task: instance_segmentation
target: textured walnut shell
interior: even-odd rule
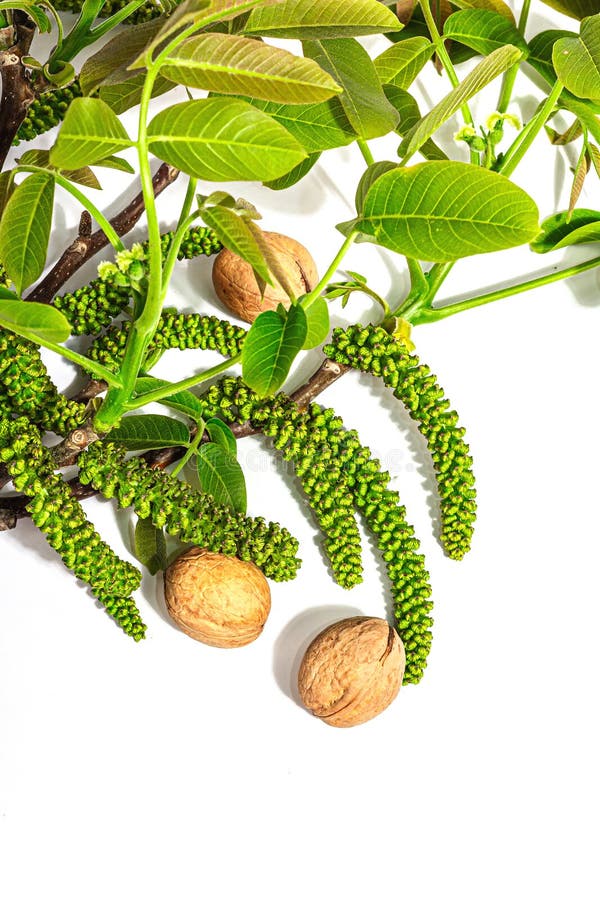
[[[298,683],[301,700],[308,709],[328,724],[339,727],[348,727],[363,723],[379,714],[392,702],[399,692],[405,668],[405,648],[396,631],[383,619],[368,617],[351,617],[332,624],[319,634],[307,648],[299,670]]]
[[[255,640],[261,633],[271,608],[270,590],[266,578],[253,563],[194,547],[177,558],[165,571],[165,596],[168,613],[179,628],[194,639],[216,647],[231,648],[245,645]]]
[[[275,310],[281,302],[287,309],[291,303],[284,289],[275,281],[273,286],[267,285],[262,298],[251,266],[237,255],[228,249],[222,249],[216,258],[212,270],[213,284],[218,297],[225,306],[240,319],[251,323],[262,311]],[[318,275],[316,265],[307,249],[294,239],[277,233],[263,232],[264,238],[277,258],[297,296],[307,293],[318,283]]]

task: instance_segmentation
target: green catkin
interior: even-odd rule
[[[260,517],[252,519],[217,504],[210,495],[195,490],[188,484],[165,472],[153,469],[140,457],[125,459],[125,451],[115,443],[106,440],[92,444],[79,458],[80,469],[79,478],[83,484],[90,484],[107,498],[116,498],[120,507],[133,507],[140,518],[150,518],[156,527],[166,528],[167,532],[186,543],[192,543],[210,550],[253,562],[270,578],[276,581],[290,580],[295,577],[300,561],[297,557],[298,542],[288,531],[275,523],[267,523]]]
[[[298,410],[292,400],[280,394],[273,398],[260,400],[239,379],[225,378],[209,389],[202,399],[207,405],[206,414],[219,415],[231,423],[250,421],[253,426],[271,436],[287,458],[297,462],[297,472],[300,476],[309,471],[314,462],[311,452],[305,454],[305,447],[318,447],[329,463],[326,474],[328,485],[341,484],[351,495],[355,506],[361,512],[374,535],[386,566],[392,587],[393,609],[397,629],[406,649],[407,659],[404,683],[416,683],[421,680],[431,645],[432,607],[429,579],[413,528],[406,520],[406,510],[399,502],[399,495],[388,488],[390,477],[371,456],[370,451],[362,446],[355,431],[347,431],[334,411],[312,404],[304,411]],[[350,534],[348,510],[344,520]]]
[[[343,480],[326,431],[308,421],[307,413],[302,411],[283,393],[262,404],[257,403],[253,394],[238,378],[224,378],[202,398],[212,412],[231,422],[239,421],[239,414],[232,410],[240,410],[242,419],[248,420],[270,438],[285,460],[292,463],[324,537],[324,549],[330,561],[334,581],[347,590],[362,581],[362,570],[360,537],[352,509],[353,503],[352,496]]]
[[[247,330],[214,316],[180,313],[167,310],[162,313],[156,332],[148,347],[147,356],[152,357],[155,352],[171,349],[188,349],[215,350],[225,357],[236,356],[241,350]],[[94,341],[87,354],[90,359],[103,365],[112,371],[117,371],[122,360],[131,324],[124,321],[121,325],[112,327]]]
[[[123,286],[115,275],[94,279],[89,285],[53,298],[52,305],[61,311],[69,321],[73,334],[78,335],[85,334],[94,335],[110,325],[113,319],[121,313],[132,301],[132,292],[128,285]],[[203,226],[189,228],[185,235],[178,256],[178,260],[191,259],[203,255],[210,256],[222,250],[222,245],[212,230]],[[163,259],[165,259],[173,237],[173,232],[166,232],[161,239]]]
[[[36,345],[0,327],[0,382],[12,410],[20,415],[25,415],[33,423],[61,435],[66,435],[84,422],[86,415],[86,405],[70,400],[58,391],[48,374]]]
[[[12,144],[17,145],[24,141],[30,141],[54,127],[62,121],[71,102],[76,98],[83,95],[77,79],[70,85],[43,93],[30,104],[25,117]]]
[[[399,400],[404,404],[425,438],[432,456],[437,479],[441,513],[441,542],[449,557],[460,560],[470,549],[476,515],[474,479],[469,448],[464,439],[465,429],[458,426],[458,415],[451,407],[430,369],[381,327],[354,325],[346,329],[335,328],[330,344],[324,347],[325,355],[338,362],[381,378]]]
[[[139,586],[142,575],[134,566],[118,558],[111,548],[102,540],[86,517],[83,509],[61,477],[55,473],[50,451],[42,445],[37,429],[22,417],[17,419],[0,418],[0,462],[5,464],[16,490],[30,498],[27,507],[34,523],[44,534],[50,546],[58,552],[64,563],[78,579],[88,584],[92,592],[122,629],[137,641],[145,636],[145,627],[131,595]]]

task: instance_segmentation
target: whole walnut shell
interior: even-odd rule
[[[382,712],[396,697],[401,686],[405,665],[405,648],[395,630],[383,619],[359,616],[345,619],[330,625],[314,639],[306,651],[299,670],[298,683],[301,700],[308,709],[328,724],[339,727],[350,727],[367,721]]]
[[[178,557],[165,571],[165,596],[168,613],[179,628],[194,639],[216,647],[231,648],[245,645],[255,640],[261,633],[271,608],[270,590],[266,578],[255,564],[194,547]]]
[[[286,292],[275,279],[273,285],[267,285],[262,298],[251,266],[240,257],[228,249],[222,249],[216,257],[212,271],[213,284],[218,297],[225,306],[240,319],[252,323],[261,312],[268,310],[275,310],[280,303],[289,308],[290,300]],[[298,296],[308,293],[318,282],[318,275],[315,262],[306,248],[294,239],[278,233],[263,232],[263,237],[285,272],[290,285]]]

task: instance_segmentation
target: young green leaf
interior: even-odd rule
[[[158,401],[162,405],[182,413],[197,423],[201,422],[203,418],[204,407],[199,398],[189,390],[181,390],[173,394]],[[136,399],[143,399],[143,395],[168,386],[170,382],[150,376],[142,376],[137,379],[135,386]]]
[[[504,0],[453,0],[453,5],[461,9],[475,9],[493,12],[501,15],[510,22],[514,24],[515,20],[513,12]]]
[[[161,20],[154,20],[138,24],[134,27],[127,27],[118,33],[99,50],[85,61],[81,69],[79,77],[82,93],[87,96],[102,86],[108,84],[114,85],[124,83],[138,76],[138,71],[128,68],[129,64],[138,57],[158,32],[162,26]]]
[[[203,491],[212,495],[216,502],[230,508],[236,512],[245,514],[247,505],[247,499],[245,479],[240,465],[236,458],[217,443],[207,443],[200,446],[197,453],[197,469],[199,481]]]
[[[55,184],[53,175],[44,173],[36,173],[31,175],[17,187],[13,191],[6,205],[0,224],[0,259],[19,295],[41,275],[45,264],[52,219]]]
[[[164,570],[167,566],[166,540],[163,529],[156,527],[149,518],[147,519],[138,519],[136,524],[134,537],[135,549],[135,555],[139,562],[146,567],[151,575],[155,575],[159,571]]]
[[[577,39],[577,34],[566,30],[551,29],[540,32],[532,37],[529,43],[529,53],[526,61],[530,65],[550,84],[554,84],[556,80],[556,72],[552,60],[553,49],[556,42],[563,38],[570,38]]]
[[[515,25],[504,16],[499,13],[480,9],[476,10],[463,10],[453,13],[445,22],[443,32],[445,38],[465,45],[486,56],[495,50],[509,44],[514,46],[521,50],[524,59],[528,53],[528,45]]]
[[[319,159],[321,154],[319,152],[311,154],[297,166],[289,172],[277,179],[264,182],[265,186],[273,190],[285,190],[291,187],[303,179],[308,172],[312,169]]]
[[[261,313],[252,324],[242,349],[242,365],[243,377],[248,386],[262,398],[271,395],[284,383],[295,357],[302,348],[307,335],[307,327],[306,316],[301,306],[296,304],[291,306],[286,317],[282,318],[277,311],[268,311]]]
[[[492,81],[521,59],[522,53],[518,48],[508,45],[494,51],[474,68],[469,75],[411,129],[401,146],[399,153],[404,161],[408,160],[435,132],[438,128],[458,111],[460,107],[474,96]]]
[[[307,332],[302,349],[311,349],[318,346],[324,342],[328,335],[330,326],[330,320],[328,304],[323,297],[319,297],[305,310],[307,325]]]
[[[232,456],[237,457],[237,442],[233,433],[227,424],[223,421],[215,417],[211,417],[206,422],[206,430],[212,442],[220,446]]]
[[[111,439],[121,444],[129,450],[139,450],[158,449],[173,446],[187,446],[189,442],[189,431],[185,424],[179,420],[165,416],[152,414],[144,415],[129,415],[124,417],[118,426],[110,432]]]
[[[146,76],[145,71],[138,71],[133,78],[123,83],[102,85],[99,90],[99,96],[117,116],[139,104],[141,97]],[[154,83],[152,91],[152,97],[158,97],[175,88],[174,83],[158,75]]]
[[[62,343],[70,337],[71,330],[69,322],[61,312],[49,305],[31,302],[24,302],[18,299],[0,299],[0,326],[36,343],[42,341],[58,344]],[[2,290],[2,296],[15,297],[10,292]]]
[[[4,209],[14,190],[13,172],[11,171],[0,172],[0,220],[2,216]]]
[[[104,101],[96,98],[76,98],[69,107],[56,142],[50,153],[50,162],[59,168],[75,169],[90,165],[132,145],[131,141],[124,127],[115,114]]]
[[[311,39],[337,38],[397,31],[402,27],[398,20],[389,9],[377,0],[348,0],[343,5],[336,0],[282,0],[276,4],[264,6],[252,12],[244,29],[245,33],[268,37],[306,40]]]
[[[124,172],[130,174],[135,174],[135,169],[128,161],[118,156],[112,155],[100,160],[93,164],[98,167],[108,168]]]
[[[285,128],[305,149],[310,154],[319,153],[324,150],[345,146],[356,140],[356,133],[350,124],[338,97],[334,97],[329,100],[318,104],[295,105],[270,103],[265,101],[251,100],[252,105],[266,113]]]
[[[578,38],[561,38],[554,45],[552,56],[554,67],[560,80],[571,93],[580,98],[600,102],[600,13],[583,20]]]
[[[580,208],[574,210],[570,216],[568,211],[557,213],[544,220],[541,225],[541,232],[530,244],[531,249],[538,253],[545,253],[558,249],[577,244],[600,242],[600,211]]]
[[[384,89],[387,98],[397,111],[399,115],[399,120],[395,130],[398,135],[405,137],[410,131],[422,118],[417,102],[407,91],[392,84],[385,84]],[[419,149],[419,153],[426,159],[435,160],[442,160],[449,159],[445,152],[431,139],[427,139]]]
[[[255,237],[255,232],[248,224],[246,218],[242,217],[232,210],[223,205],[207,206],[202,211],[201,216],[206,225],[212,228],[223,245],[249,263],[257,274],[268,284],[272,284],[272,278],[267,264],[262,253],[260,246]]]
[[[361,216],[364,206],[364,201],[369,190],[376,180],[388,171],[398,168],[398,162],[380,161],[369,166],[364,172],[358,184],[355,197],[355,205],[358,215]]]
[[[434,52],[434,45],[427,38],[417,36],[398,43],[394,44],[374,60],[375,70],[382,84],[393,84],[400,88],[407,89],[412,83]]]
[[[268,180],[280,177],[300,163],[308,154],[286,129],[257,108],[237,99],[215,98],[184,102],[171,107],[159,113],[150,123],[148,131],[152,152],[170,164],[193,176],[213,181]]]
[[[303,45],[305,55],[313,59],[324,69],[329,72],[345,90],[339,98],[348,119],[357,134],[365,140],[385,135],[394,129],[398,121],[398,114],[386,98],[373,63],[365,49],[353,38],[343,38],[324,41],[306,41]]]
[[[325,100],[342,90],[327,72],[323,71],[317,63],[255,40],[235,35],[213,33],[196,36],[182,44],[167,60],[161,71],[164,76],[180,84],[224,94],[238,94],[254,98],[291,104],[303,104]]]
[[[413,258],[435,262],[444,262],[475,254],[496,251],[530,242],[539,231],[537,208],[532,199],[520,188],[502,175],[461,162],[448,161],[423,163],[409,168],[397,168],[379,177],[367,192],[362,215],[357,226],[361,231],[373,236],[379,244]]]
[[[46,149],[33,149],[25,152],[17,161],[20,166],[36,166],[42,168],[46,168],[51,171],[59,171],[64,177],[73,182],[92,189],[101,189],[101,186],[97,178],[90,168],[86,166],[76,170],[60,169],[50,163],[50,151]]]

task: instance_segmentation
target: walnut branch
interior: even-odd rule
[[[87,213],[83,213],[81,220],[78,235],[46,276],[30,293],[26,299],[30,301],[49,304],[63,286],[81,266],[108,244],[108,239],[101,229],[91,233],[91,221]],[[127,234],[137,223],[144,211],[143,195],[139,192],[127,206],[110,220],[117,233],[121,236]],[[175,181],[179,174],[179,170],[163,162],[153,177],[154,195],[158,196],[171,184]]]
[[[26,115],[28,107],[35,98],[36,94],[21,58],[28,54],[35,32],[32,21],[22,12],[14,9],[13,14],[14,29],[16,41],[13,46],[0,52],[0,71],[2,83],[2,94],[0,102],[0,171],[3,166],[18,130]]]
[[[323,391],[351,369],[347,366],[327,359],[323,361],[319,367],[307,381],[290,395],[299,408],[304,408],[310,403]],[[79,453],[97,437],[89,427],[76,430],[55,449],[54,454],[57,467],[74,464]],[[26,496],[0,498],[0,531],[10,530],[16,527],[18,520],[29,516]],[[176,447],[146,452],[143,457],[153,469],[164,469],[184,455],[186,448]],[[74,497],[80,500],[96,495],[96,491],[88,485],[82,485],[76,477],[68,482]],[[237,439],[259,433],[248,422],[232,426],[232,431]]]

